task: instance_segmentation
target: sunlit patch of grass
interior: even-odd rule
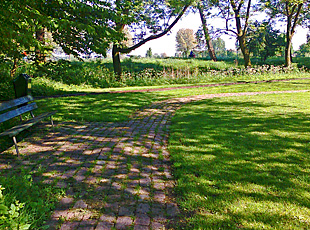
[[[309,153],[310,141],[310,128],[309,124],[310,108],[308,101],[310,93],[246,96],[231,98],[211,99],[186,105],[177,113],[173,120],[169,145],[174,165],[174,174],[177,180],[176,191],[180,205],[185,212],[186,225],[181,227],[187,229],[289,229],[310,229],[310,157]]]
[[[220,86],[200,88],[184,89],[177,89],[166,91],[140,92],[134,93],[118,93],[94,95],[87,95],[70,97],[48,98],[42,99],[38,101],[39,109],[37,113],[54,110],[59,111],[53,118],[58,121],[120,121],[127,120],[129,116],[133,114],[136,110],[142,107],[147,106],[156,101],[167,100],[165,99],[207,94],[225,93],[248,92],[268,91],[291,90],[308,90],[309,88],[310,80],[295,80],[297,81],[280,82],[256,84],[248,84],[247,87],[243,85]]]

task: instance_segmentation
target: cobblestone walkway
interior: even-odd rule
[[[202,99],[227,96],[254,95],[259,93],[244,93],[240,94],[224,94],[195,96],[164,101],[134,113],[129,121],[118,123],[103,122],[97,123],[61,123],[57,125],[53,133],[40,134],[40,129],[24,141],[20,142],[22,159],[15,164],[28,168],[34,172],[38,171],[43,172],[42,176],[34,179],[54,184],[67,190],[66,196],[62,198],[50,221],[51,229],[59,229],[63,230],[76,229],[98,230],[109,229],[164,229],[169,228],[169,221],[174,219],[180,213],[172,195],[172,190],[174,183],[169,166],[169,154],[166,148],[169,129],[169,122],[175,111],[180,108],[182,104]],[[7,165],[4,160],[0,165],[0,169],[8,169],[19,166],[13,164]]]

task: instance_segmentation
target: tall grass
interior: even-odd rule
[[[86,62],[70,61],[61,60],[57,62],[49,62],[42,66],[36,67],[26,63],[22,63],[17,74],[24,72],[32,76],[32,94],[35,96],[45,96],[49,95],[62,94],[67,91],[76,92],[91,89],[136,86],[155,86],[179,84],[197,84],[219,82],[254,81],[261,80],[282,79],[307,77],[309,73],[304,69],[296,68],[285,68],[282,66],[264,65],[246,69],[229,62],[220,61],[218,62],[194,59],[134,59],[130,58],[122,61],[123,70],[123,75],[119,78],[113,73],[112,66],[112,62],[108,60],[101,60],[94,62]],[[0,100],[6,100],[14,97],[12,82],[8,74],[10,63],[2,63],[0,66]],[[307,59],[304,59],[302,63],[305,63]]]

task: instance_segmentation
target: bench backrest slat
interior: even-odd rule
[[[0,123],[1,123],[8,120],[18,116],[27,112],[29,112],[33,110],[38,108],[35,102],[32,103],[15,109],[7,112],[0,115]]]
[[[34,100],[32,96],[31,95],[27,95],[27,96],[19,98],[13,100],[0,103],[0,112],[5,110],[10,109],[17,106],[27,103]]]

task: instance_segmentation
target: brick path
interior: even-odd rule
[[[30,168],[34,172],[43,172],[41,176],[34,179],[54,184],[67,190],[66,196],[62,198],[50,221],[51,229],[59,229],[63,230],[76,229],[98,230],[109,229],[162,229],[169,228],[169,221],[177,217],[179,211],[172,195],[172,190],[174,183],[169,166],[169,154],[166,148],[169,128],[169,121],[174,113],[182,104],[193,101],[210,98],[228,96],[254,95],[259,93],[241,93],[231,94],[204,95],[175,99],[156,103],[133,114],[129,121],[118,123],[105,122],[95,123],[62,123],[57,125],[53,133],[42,135],[40,128],[26,140],[19,143],[22,156],[21,160],[8,165],[5,161],[0,162],[0,170],[18,167]],[[267,94],[280,92],[259,92]],[[305,92],[303,91],[285,91],[289,92]]]

